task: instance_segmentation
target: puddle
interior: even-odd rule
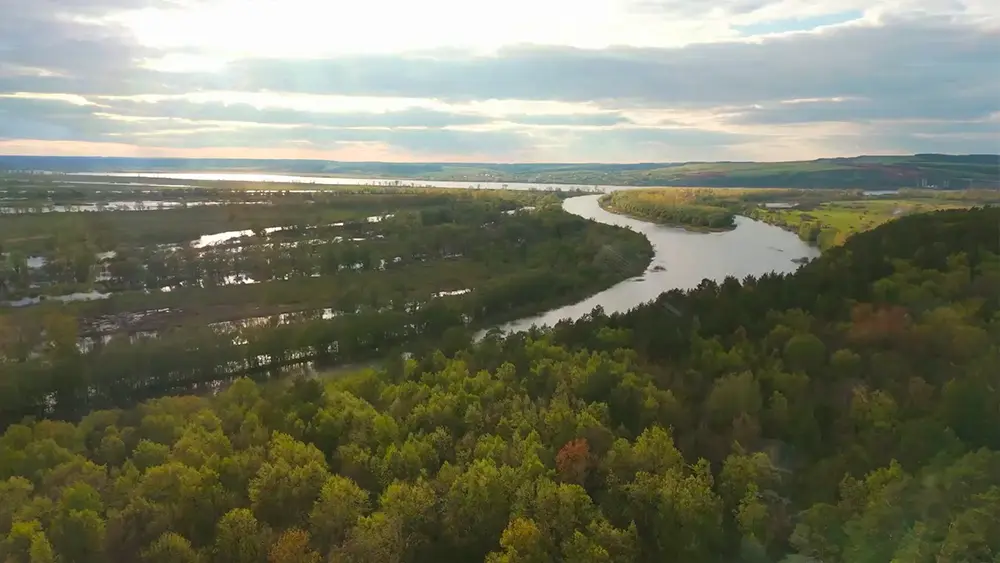
[[[43,301],[49,301],[53,300],[65,303],[79,301],[92,301],[106,299],[111,297],[112,293],[103,293],[96,291],[86,292],[79,292],[68,294],[52,296],[46,296],[26,297],[18,300],[1,302],[4,306],[15,307],[23,307],[40,304]]]
[[[472,289],[465,288],[467,289],[463,289],[451,291],[444,291],[433,294],[433,297],[437,298],[441,297],[454,296],[462,295],[470,293]]]
[[[260,283],[259,281],[244,274],[234,274],[225,276],[222,280],[220,286],[245,285],[250,285]],[[204,288],[205,284],[199,279],[198,283],[189,286],[183,285],[164,286],[159,288],[159,292],[167,293],[185,287],[195,287]]]
[[[0,214],[61,213],[115,211],[142,211],[174,209],[184,207],[193,207],[227,205],[271,205],[270,201],[186,201],[164,200],[149,200],[145,201],[112,201],[96,203],[64,204],[40,203],[36,205],[10,206],[0,206]]]
[[[252,236],[256,233],[251,229],[221,232],[202,236],[190,245],[195,248],[203,248],[216,245],[231,240],[239,238]],[[292,228],[294,227],[281,227],[269,227],[264,229],[264,233],[268,234]]]
[[[522,212],[528,212],[533,211],[537,208],[533,206],[526,206],[521,208],[504,211],[505,214],[509,215],[513,215]]]

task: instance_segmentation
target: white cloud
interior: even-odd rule
[[[17,99],[30,99],[59,101],[78,106],[100,106],[82,96],[72,94],[50,93],[41,93],[15,92],[11,93],[0,94],[0,98]]]

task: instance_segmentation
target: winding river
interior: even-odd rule
[[[506,324],[499,328],[505,331],[523,330],[535,325],[552,325],[565,318],[575,319],[589,313],[599,304],[608,313],[627,311],[674,288],[687,289],[695,287],[705,278],[721,281],[730,274],[740,280],[749,275],[761,275],[769,272],[790,273],[799,267],[796,259],[817,257],[820,250],[807,244],[792,233],[765,223],[740,216],[736,218],[737,227],[730,231],[714,233],[689,232],[683,229],[662,226],[605,211],[598,204],[599,194],[567,198],[562,205],[567,212],[601,223],[626,227],[644,234],[650,241],[654,250],[654,258],[643,275],[625,280],[580,302]]]

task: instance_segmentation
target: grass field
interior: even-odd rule
[[[824,248],[841,244],[849,237],[857,233],[867,231],[887,222],[906,215],[949,209],[959,209],[996,203],[996,197],[984,197],[979,199],[971,197],[920,197],[914,194],[902,193],[900,197],[852,199],[828,201],[793,209],[770,209],[762,207],[754,208],[749,214],[755,218],[797,232],[803,238]]]
[[[811,221],[817,221],[823,225],[851,234],[872,229],[886,222],[904,215],[932,211],[942,209],[967,208],[973,205],[947,201],[933,202],[919,200],[893,199],[877,201],[842,201],[821,203],[817,208],[809,210],[781,210],[770,209],[761,211],[761,218],[780,217],[791,226]]]

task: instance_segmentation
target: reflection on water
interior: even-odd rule
[[[55,184],[68,185],[96,185],[112,187],[127,187],[131,188],[138,187],[177,188],[188,189],[197,188],[198,186],[182,184],[167,184],[157,183],[135,182],[121,182],[99,181],[69,180],[67,181],[56,181]]]
[[[442,297],[463,295],[471,292],[472,290],[468,288],[463,289],[450,291],[443,291],[432,294],[436,298]]]
[[[255,234],[254,230],[248,229],[247,230],[229,231],[204,235],[190,244],[195,248],[203,248],[216,245],[234,239],[251,236]],[[282,227],[270,227],[263,229],[266,234],[277,232],[290,227]]]
[[[705,278],[721,281],[729,275],[741,280],[749,275],[758,276],[769,272],[788,273],[795,271],[801,265],[794,260],[817,257],[819,252],[792,233],[770,225],[744,217],[736,217],[737,228],[731,231],[712,233],[699,233],[662,226],[605,211],[598,204],[599,194],[566,199],[562,206],[567,212],[602,223],[630,228],[647,236],[656,254],[643,276],[631,278],[575,304],[559,308],[539,315],[509,323],[501,327],[505,331],[525,330],[534,325],[552,325],[565,318],[578,319],[600,305],[607,313],[624,312],[653,299],[674,288],[687,289],[695,287]]]
[[[8,301],[0,302],[1,305],[12,307],[23,307],[40,304],[42,301],[53,300],[65,303],[77,301],[92,301],[106,299],[110,297],[112,293],[102,293],[95,290],[88,292],[78,292],[69,294],[48,296],[28,297],[13,301]]]
[[[149,200],[147,201],[110,201],[98,203],[63,204],[41,204],[33,206],[29,205],[18,207],[0,206],[0,214],[58,213],[69,212],[133,211],[142,211],[168,209],[184,207],[211,206],[222,205],[229,202],[215,201],[183,201]],[[240,201],[235,203],[244,204],[265,203],[263,202],[248,202]]]

